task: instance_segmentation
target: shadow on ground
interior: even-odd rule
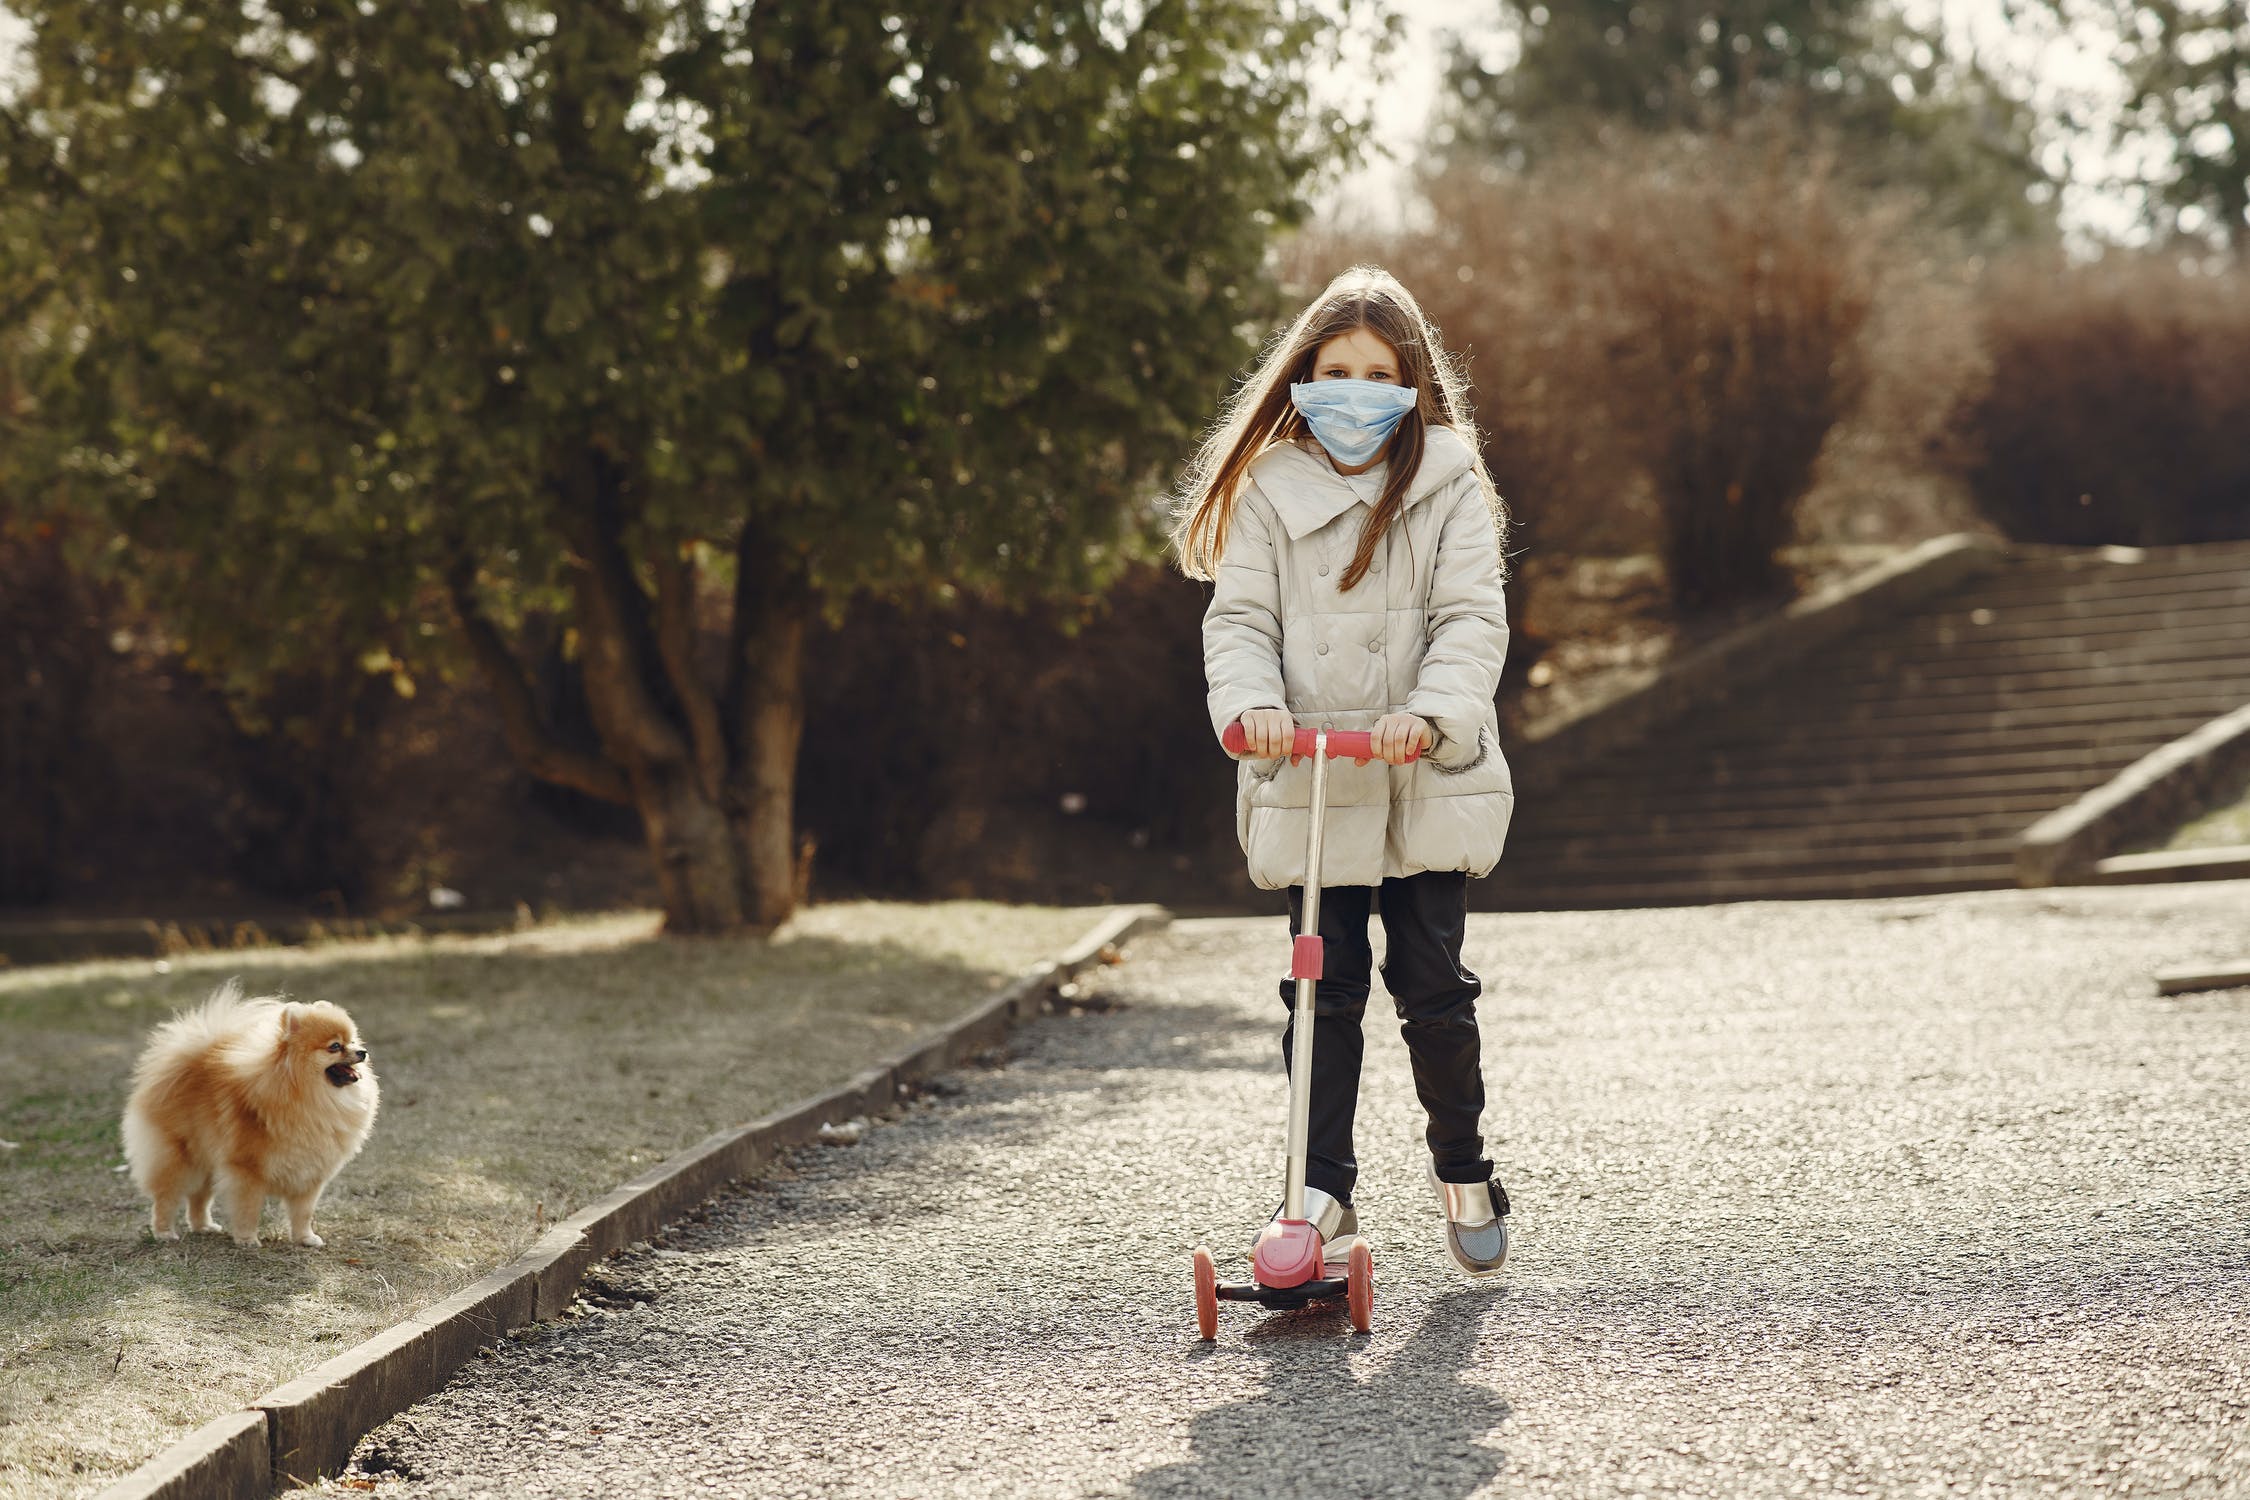
[[[1133,1493],[1144,1497],[1407,1493],[1430,1500],[1469,1495],[1495,1478],[1506,1455],[1481,1441],[1511,1415],[1508,1403],[1472,1379],[1486,1322],[1505,1300],[1504,1287],[1478,1286],[1450,1290],[1425,1306],[1420,1327],[1369,1374],[1352,1356],[1369,1347],[1370,1337],[1349,1334],[1341,1310],[1326,1306],[1267,1318],[1247,1333],[1243,1349],[1208,1348],[1199,1360],[1257,1359],[1268,1368],[1265,1388],[1251,1397],[1204,1412],[1192,1421],[1189,1460],[1145,1471],[1135,1479]]]

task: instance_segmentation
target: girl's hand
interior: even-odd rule
[[[1434,735],[1428,723],[1417,715],[1404,712],[1388,714],[1377,721],[1371,732],[1371,745],[1377,757],[1392,765],[1405,764],[1416,749],[1428,750],[1434,742]],[[1367,760],[1361,759],[1356,764],[1365,765]]]
[[[1293,745],[1296,727],[1292,716],[1286,709],[1251,709],[1240,716],[1247,742],[1245,758],[1270,759],[1289,753]]]

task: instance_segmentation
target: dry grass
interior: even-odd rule
[[[594,918],[495,938],[381,942],[182,957],[161,972],[147,961],[110,961],[0,974],[0,1181],[0,1497],[87,1493],[186,1431],[459,1287],[526,1246],[535,1230],[706,1133],[833,1084],[970,1005],[1092,924],[1088,910],[966,904],[838,904],[807,909],[773,943],[657,940],[651,914]],[[383,1085],[383,1112],[368,1147],[330,1189],[318,1221],[329,1248],[311,1253],[274,1242],[247,1252],[214,1235],[163,1245],[148,1237],[145,1205],[122,1173],[117,1124],[131,1063],[148,1028],[237,972],[253,993],[278,991],[345,1005],[366,1035]]]

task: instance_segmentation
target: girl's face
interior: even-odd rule
[[[1359,379],[1397,384],[1402,378],[1401,362],[1395,349],[1369,329],[1361,327],[1323,342],[1316,352],[1311,375],[1312,380]]]

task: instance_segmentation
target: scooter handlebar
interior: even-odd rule
[[[1375,759],[1371,731],[1327,731],[1327,754],[1333,758]],[[1231,755],[1242,756],[1248,751],[1247,731],[1239,720],[1228,725],[1222,735],[1222,745]],[[1294,742],[1289,754],[1293,757],[1310,757],[1315,753],[1318,730],[1301,726],[1296,729]],[[1408,762],[1417,760],[1422,752],[1419,746],[1409,751]]]

